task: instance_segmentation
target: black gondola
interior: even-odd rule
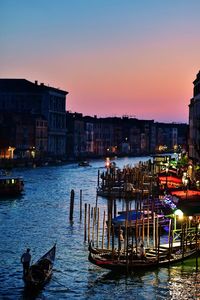
[[[54,244],[54,246],[45,254],[35,263],[31,265],[27,274],[23,277],[25,284],[26,288],[37,289],[42,288],[50,279],[53,271],[53,267],[55,259],[56,248],[56,244]]]
[[[119,272],[134,271],[144,269],[148,269],[161,267],[166,266],[180,262],[181,262],[189,258],[197,256],[199,254],[199,250],[194,244],[192,248],[188,247],[183,254],[180,250],[180,246],[175,248],[169,256],[169,250],[162,253],[161,252],[159,256],[150,254],[150,250],[147,251],[145,259],[139,256],[131,251],[127,254],[128,253],[120,253],[116,251],[108,250],[93,248],[90,243],[89,250],[89,256],[88,258],[91,263],[100,267],[114,271]]]

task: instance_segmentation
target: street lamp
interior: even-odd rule
[[[107,174],[110,169],[110,159],[108,156],[106,159],[105,165],[107,170]]]
[[[176,230],[176,219],[178,216],[179,220],[182,220],[183,218],[183,213],[180,209],[176,209],[178,210],[174,211],[174,230]]]
[[[33,158],[34,160],[36,152],[34,145],[31,149],[31,158]]]
[[[9,146],[8,150],[9,154],[9,158],[13,159],[14,156],[13,152],[14,154],[14,150],[17,148]]]
[[[183,172],[182,181],[183,184],[185,184],[185,181],[187,174],[186,172]]]
[[[189,216],[188,220],[189,218],[189,229],[191,226],[191,222],[193,218],[192,216]]]
[[[184,184],[186,188],[187,186],[189,181],[188,178],[184,178]]]
[[[186,177],[187,178],[183,178],[183,182],[185,189],[186,196],[186,200],[187,200],[188,186],[189,179]]]

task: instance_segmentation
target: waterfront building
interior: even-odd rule
[[[73,113],[67,112],[66,115],[66,126],[67,130],[66,137],[67,142],[66,147],[66,154],[69,159],[76,159],[85,156],[86,152],[86,138],[85,125],[83,117],[84,116],[80,113]]]
[[[36,152],[44,151],[53,156],[64,156],[66,149],[66,123],[65,119],[66,115],[66,96],[68,92],[53,87],[47,86],[43,83],[39,84],[36,80],[34,84],[26,79],[0,79],[0,111],[3,113],[14,113],[23,114],[25,113],[33,118],[35,117],[35,128],[34,127],[35,138],[34,145]],[[46,129],[48,123],[48,135],[47,139],[48,143],[46,150]],[[39,116],[40,116],[40,120],[36,120]]]
[[[189,106],[189,156],[193,161],[200,162],[200,70],[196,76],[196,78],[193,82],[194,87],[193,88],[193,98],[191,98]]]
[[[187,150],[188,130],[188,126],[187,124],[167,123],[157,123],[159,122],[155,123],[156,127],[156,151],[176,151]]]
[[[126,116],[121,118],[117,117],[97,118],[95,115],[94,117],[84,116],[78,113],[73,113],[67,112],[67,139],[69,147],[67,147],[67,153],[69,158],[91,157],[132,155],[132,156],[149,154],[157,152],[171,151],[185,149],[187,142],[187,136],[188,124],[163,123],[155,123],[154,120],[140,120]]]
[[[47,153],[47,136],[48,128],[46,119],[42,118],[42,116],[38,115],[33,116],[29,114],[25,113],[18,113],[0,112],[0,158],[33,158],[36,156],[40,156]]]
[[[129,155],[131,156],[146,155],[157,152],[172,151],[186,147],[187,137],[187,124],[163,123],[155,123],[154,120],[140,120],[128,116],[100,118],[88,116],[84,116],[80,113],[74,113],[66,112],[66,98],[67,92],[56,88],[40,84],[36,81],[34,83],[24,79],[0,79],[0,113],[5,116],[12,113],[12,122],[5,123],[7,127],[3,132],[5,125],[1,122],[2,126],[0,131],[1,139],[0,144],[1,156],[6,157],[13,157],[14,153],[22,157],[39,157],[47,156],[74,159],[90,157],[117,156]]]
[[[114,133],[115,128],[108,118],[95,118],[94,129],[94,151],[96,156],[111,156],[116,154],[117,152],[116,141],[114,140],[114,136],[116,139],[117,135],[117,134]]]
[[[45,157],[48,153],[48,121],[44,118],[41,116],[37,116],[39,117],[35,117],[35,142],[36,156],[40,158],[41,158]]]
[[[86,117],[85,118],[85,129],[86,141],[85,139],[86,145],[86,150],[87,156],[92,156],[94,152],[94,125],[93,118],[89,116],[88,116]]]

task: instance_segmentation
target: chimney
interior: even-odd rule
[[[35,85],[38,85],[38,81],[36,79],[35,81]]]

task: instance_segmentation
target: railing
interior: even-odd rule
[[[197,234],[196,232],[196,228],[194,227],[190,227],[192,228],[186,228],[185,233],[184,239],[186,242],[186,239],[188,243],[192,243],[196,242],[196,238],[198,240],[200,240],[200,232],[199,228]],[[177,230],[173,230],[173,242],[176,242],[181,241],[182,237],[182,229],[175,229]]]

